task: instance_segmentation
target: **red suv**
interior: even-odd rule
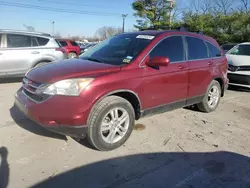
[[[85,53],[78,59],[65,60],[55,64],[50,64],[30,70],[23,80],[23,85],[16,95],[16,105],[29,117],[44,127],[52,131],[77,138],[87,137],[90,143],[99,150],[112,150],[124,144],[131,134],[135,121],[142,117],[196,104],[202,112],[211,112],[216,109],[228,85],[227,72],[228,67],[227,60],[216,41],[209,37],[190,32],[168,31],[142,31],[117,35],[100,43]]]
[[[65,48],[68,58],[75,58],[79,56],[81,51],[80,47],[79,46],[75,41],[63,39],[57,39],[61,45],[61,46]]]

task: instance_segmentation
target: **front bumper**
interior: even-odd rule
[[[237,71],[233,72],[229,71],[228,72],[229,85],[238,86],[250,88],[250,71]]]
[[[28,98],[23,94],[22,89],[21,89],[16,93],[15,100],[15,106],[24,114],[30,119],[45,128],[53,132],[69,136],[76,138],[84,138],[87,132],[88,128],[86,122],[87,116],[83,109],[79,108],[79,106],[75,106],[75,99],[70,102],[70,98],[62,107],[63,100],[59,103],[58,99],[50,99],[42,103],[35,103]],[[54,103],[56,101],[57,105]],[[69,106],[71,102],[71,106]]]

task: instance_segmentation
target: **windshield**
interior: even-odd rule
[[[239,55],[250,56],[250,45],[239,45],[233,48],[233,49],[228,52],[228,54],[235,55]]]
[[[104,41],[96,45],[80,56],[81,60],[82,59],[90,60],[102,63],[117,65],[129,64],[151,41],[154,37],[155,36],[151,36],[143,37],[143,35],[131,34],[125,34],[121,35],[115,36]]]

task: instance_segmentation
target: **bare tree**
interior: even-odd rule
[[[190,9],[192,13],[193,12],[194,12],[198,14],[205,14],[213,12],[213,7],[214,5],[213,0],[192,0]]]
[[[36,29],[32,26],[28,26],[30,25],[23,24],[23,25],[26,29],[26,30],[30,32],[34,32],[35,30]]]
[[[229,12],[231,12],[233,4],[234,3],[233,0],[214,0],[215,6],[215,10],[219,11],[217,12],[221,12],[225,15],[228,15]]]
[[[240,4],[239,9],[240,11],[245,13],[249,13],[250,12],[249,8],[250,10],[250,0],[240,0]]]
[[[121,28],[109,27],[105,26],[100,28],[96,31],[96,33],[97,37],[101,39],[102,40],[106,39],[112,36],[117,34],[122,33],[122,29]]]

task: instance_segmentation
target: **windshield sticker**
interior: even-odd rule
[[[128,59],[132,60],[134,58],[131,56],[127,56],[126,59]]]
[[[135,38],[146,39],[151,40],[155,38],[155,36],[147,35],[139,35]]]
[[[123,61],[123,63],[125,63],[129,64],[131,61],[131,59],[125,58]]]

